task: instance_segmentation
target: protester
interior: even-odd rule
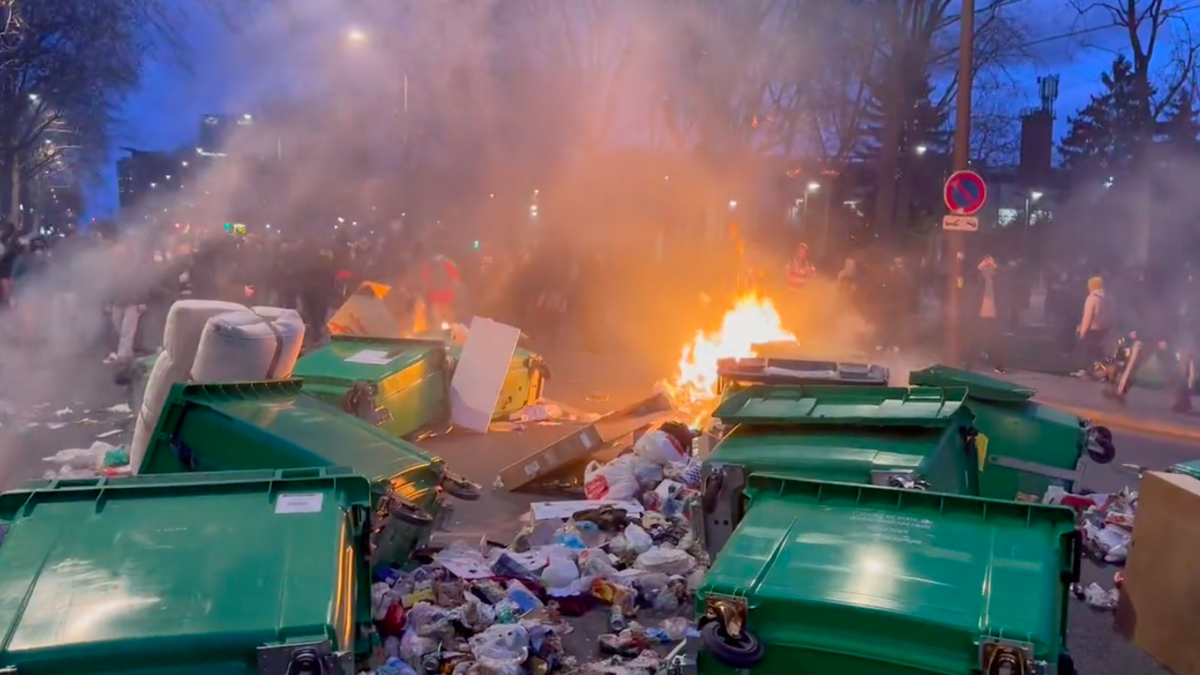
[[[439,254],[424,262],[421,269],[421,281],[430,325],[437,326],[454,322],[456,318],[455,314],[456,304],[459,299],[462,277],[457,265],[448,257]]]
[[[22,252],[22,248],[17,227],[9,221],[1,221],[0,226],[0,306],[11,304],[11,298],[15,280],[15,271],[18,260]]]
[[[999,373],[1006,372],[1000,355],[1001,329],[998,319],[1001,314],[998,303],[997,278],[998,267],[992,256],[988,255],[981,260],[977,267],[979,273],[978,296],[975,313],[974,328],[971,332],[972,337],[971,341],[972,347],[968,357],[969,363],[981,358]]]
[[[1104,361],[1107,345],[1109,314],[1108,301],[1105,294],[1103,279],[1097,275],[1087,280],[1088,295],[1084,302],[1082,316],[1076,330],[1080,345],[1080,351],[1084,360],[1082,369],[1076,372],[1075,376],[1085,376],[1094,372],[1096,364]]]
[[[801,243],[795,249],[792,257],[785,267],[785,279],[789,290],[795,291],[805,287],[816,278],[816,269],[809,257],[809,249],[807,244]]]

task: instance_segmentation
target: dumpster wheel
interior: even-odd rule
[[[1090,459],[1094,462],[1102,465],[1111,463],[1115,459],[1116,451],[1112,433],[1109,428],[1102,426],[1096,426],[1092,428],[1093,436],[1087,448],[1087,453]]]
[[[465,501],[478,501],[481,497],[481,486],[472,482],[461,476],[447,473],[444,476],[441,484],[446,493],[458,499]]]
[[[744,628],[736,639],[729,635],[720,621],[714,620],[705,624],[701,630],[701,641],[706,651],[720,664],[733,669],[752,669],[761,663],[765,655],[765,648],[756,636]]]
[[[388,507],[388,512],[390,516],[408,524],[418,526],[424,526],[431,525],[434,521],[433,516],[421,509],[413,505],[406,502],[393,501]]]

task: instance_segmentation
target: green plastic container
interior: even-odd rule
[[[0,672],[24,675],[125,675],[161,673],[176,675],[285,675],[297,651],[310,650],[325,661],[331,673],[352,673],[359,624],[370,619],[370,581],[363,534],[367,526],[371,498],[369,481],[342,468],[38,482],[0,496],[0,520],[9,525],[0,553],[3,574],[0,611],[5,640],[0,647]]]
[[[972,675],[989,672],[984,663],[1017,655],[1031,666],[1038,662],[1056,665],[1060,674],[1074,673],[1066,647],[1068,591],[1079,572],[1080,541],[1071,509],[882,487],[754,476],[747,487],[748,508],[735,533],[713,565],[696,597],[703,645],[699,673],[734,673],[740,665],[760,675],[800,673]],[[751,635],[731,650],[726,634],[740,620]]]
[[[450,421],[449,382],[445,343],[440,340],[417,340],[337,335],[325,346],[300,358],[293,372],[293,377],[304,381],[304,391],[361,418],[398,437],[413,438],[424,432],[446,427]]]
[[[529,405],[536,403],[543,395],[546,383],[550,377],[550,372],[542,357],[526,349],[519,347],[515,351],[494,412],[493,419],[505,419]],[[453,343],[447,346],[448,356],[455,362],[459,361],[462,351],[462,345]]]
[[[1039,502],[1052,484],[1073,492],[1080,477],[1077,470],[1079,462],[1089,445],[1089,424],[1083,418],[1034,401],[1035,390],[976,373],[944,366],[935,366],[910,373],[910,384],[917,386],[966,387],[968,391],[966,405],[975,414],[975,425],[979,433],[977,443],[982,461],[979,481],[981,497]]]
[[[729,393],[713,413],[724,436],[705,459],[703,475],[704,544],[711,555],[716,555],[731,535],[743,507],[743,490],[751,474],[771,474],[785,477],[867,484],[919,487],[941,492],[978,495],[978,460],[969,434],[973,416],[962,404],[966,396],[965,388],[905,388],[828,385],[755,385]]]
[[[190,472],[346,466],[371,480],[377,514],[374,554],[375,566],[404,565],[413,550],[425,544],[443,513],[442,491],[466,499],[478,499],[479,488],[446,470],[441,459],[427,455],[413,445],[302,392],[300,381],[285,381],[212,384],[176,384],[167,399],[149,447],[140,466],[139,474],[172,474]]]
[[[1200,480],[1200,460],[1191,460],[1173,465],[1166,470],[1170,473],[1176,473],[1190,476]]]

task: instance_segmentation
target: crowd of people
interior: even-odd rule
[[[10,222],[0,222],[0,301],[14,318],[5,322],[8,339],[32,338],[39,303],[64,294],[77,296],[72,312],[105,310],[108,327],[103,343],[110,362],[128,363],[141,351],[155,350],[169,306],[183,296],[295,308],[307,321],[311,341],[321,340],[329,316],[365,279],[390,286],[387,302],[399,316],[415,313],[421,304],[432,326],[482,313],[520,327],[545,351],[571,339],[596,352],[609,325],[614,295],[637,295],[639,281],[620,289],[606,280],[613,270],[601,253],[545,244],[531,249],[465,249],[452,257],[396,228],[368,237],[353,237],[348,230],[330,230],[323,236],[250,235],[185,228],[137,237],[108,227],[51,242],[22,235]],[[1188,410],[1193,374],[1191,355],[1199,329],[1196,280],[1188,268],[1174,274],[1099,269],[1085,262],[1037,269],[1021,260],[1002,261],[988,254],[966,268],[958,296],[965,343],[964,365],[1006,369],[1005,336],[1019,331],[1039,292],[1044,298],[1043,313],[1065,358],[1076,359],[1075,375],[1099,377],[1108,383],[1108,395],[1123,401],[1138,369],[1155,356],[1165,367],[1176,396],[1176,410]],[[792,293],[826,280],[841,308],[852,309],[876,326],[875,345],[894,348],[940,343],[918,316],[939,316],[949,280],[940,266],[925,259],[902,256],[844,258],[835,275],[819,269],[802,243],[782,266],[744,266],[723,286],[762,285],[771,293]],[[700,274],[700,282],[717,283],[723,274]]]

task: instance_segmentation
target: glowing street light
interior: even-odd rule
[[[1035,202],[1043,197],[1044,193],[1037,191],[1032,191],[1030,195],[1031,200]]]
[[[921,145],[916,146],[915,150],[917,155],[924,155],[928,151],[928,147],[923,144],[919,144]]]
[[[347,39],[352,42],[365,42],[367,38],[367,34],[361,29],[350,29],[347,33]]]
[[[728,204],[728,205],[730,209],[734,209],[738,206],[738,202],[735,200],[730,200]]]
[[[821,188],[820,183],[814,181],[807,184],[806,188],[808,192],[816,192]]]

